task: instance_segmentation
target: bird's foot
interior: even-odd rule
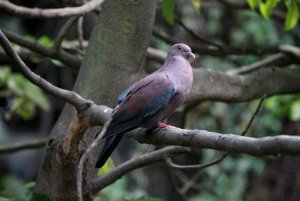
[[[159,125],[155,128],[152,129],[153,133],[155,133],[159,131],[159,130],[168,126],[170,125],[163,123],[159,123]]]
[[[170,125],[163,123],[159,123],[157,127],[151,128],[146,130],[145,133],[148,134],[152,134],[157,132],[161,129],[166,127]]]
[[[159,128],[164,128],[170,125],[163,123],[159,123],[158,129]]]

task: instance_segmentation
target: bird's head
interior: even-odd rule
[[[173,45],[170,50],[170,53],[173,55],[180,55],[187,59],[187,60],[192,61],[195,59],[195,55],[192,53],[191,48],[187,45],[183,43],[179,43],[174,45]]]

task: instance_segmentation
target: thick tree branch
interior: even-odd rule
[[[204,100],[214,100],[230,102],[237,102],[248,101],[253,99],[262,97],[265,93],[267,96],[292,93],[300,93],[300,68],[293,69],[283,68],[262,68],[251,73],[243,75],[229,75],[223,72],[203,69],[194,69],[194,81],[192,90],[188,100],[190,102],[196,102]]]
[[[94,10],[100,6],[104,1],[105,0],[92,0],[80,6],[76,7],[69,7],[53,9],[28,8],[26,7],[16,5],[8,1],[6,1],[2,0],[1,2],[0,0],[0,9],[1,9],[18,16],[32,18],[36,17],[41,18],[41,17],[46,18],[61,17],[74,16],[83,15]]]
[[[186,148],[174,146],[170,146],[165,148],[148,153],[147,153],[136,158],[130,160],[118,166],[103,176],[96,179],[92,182],[92,185],[90,191],[94,194],[96,193],[107,186],[111,184],[124,175],[131,171],[147,165],[156,162],[161,161],[168,157],[172,155],[181,154],[186,152],[189,150]]]
[[[48,141],[48,139],[39,139],[37,140],[30,140],[26,142],[22,142],[8,145],[4,145],[0,146],[0,154],[14,153],[15,152],[24,150],[40,148],[45,147]]]
[[[17,68],[22,72],[24,76],[34,84],[40,87],[44,90],[52,95],[61,99],[69,103],[77,108],[77,110],[82,110],[82,109],[87,107],[90,102],[83,98],[75,92],[62,89],[57,87],[53,85],[30,70],[28,66],[23,62],[16,52],[12,47],[10,43],[0,28],[0,43],[8,57],[10,58],[12,62],[14,62]]]
[[[174,145],[192,147],[205,148],[218,150],[223,151],[227,151],[235,153],[241,153],[253,155],[272,155],[283,154],[300,155],[300,137],[298,136],[281,135],[277,136],[257,138],[241,136],[232,134],[223,134],[201,130],[192,130],[182,129],[170,126],[169,126],[151,135],[139,132],[132,132],[127,135],[141,143],[145,143],[157,145]]]
[[[81,64],[81,61],[77,58],[63,51],[59,51],[55,48],[48,48],[43,46],[38,43],[32,42],[21,37],[8,31],[3,31],[8,38],[13,42],[19,45],[27,48],[34,52],[35,52],[44,56],[50,57],[51,58],[56,59],[60,61],[68,66],[72,68],[79,69]]]

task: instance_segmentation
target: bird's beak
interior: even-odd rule
[[[195,55],[191,52],[188,52],[187,54],[187,58],[190,62],[194,60],[195,59]]]

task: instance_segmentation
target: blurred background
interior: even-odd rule
[[[95,200],[146,200],[145,196],[157,201],[162,200],[176,200],[207,201],[228,200],[232,201],[247,200],[285,200],[298,201],[300,185],[300,156],[266,156],[256,157],[239,154],[231,154],[219,164],[200,170],[173,170],[163,163],[154,164],[134,171],[103,190]],[[285,21],[287,8],[284,1],[279,1],[266,18],[258,9],[249,9],[249,1],[195,0],[186,0],[168,1],[159,1],[152,40],[150,46],[159,49],[167,51],[171,44],[162,37],[163,33],[169,38],[193,44],[246,47],[274,47],[280,44],[299,46],[300,28],[297,23],[290,28]],[[0,146],[40,139],[38,148],[0,155],[0,197],[9,200],[26,200],[30,191],[34,188],[36,175],[43,156],[45,140],[63,108],[64,102],[47,95],[24,78],[11,64],[0,48]],[[62,48],[81,59],[98,13],[94,11],[81,18],[55,18],[51,19],[25,18],[14,16],[0,9],[0,25],[7,30],[27,40],[50,49],[56,42],[59,34],[65,26]],[[205,101],[195,104],[187,104],[169,120],[169,124],[190,129],[202,129],[222,133],[242,134],[257,106],[259,99],[248,102],[240,103],[227,103],[211,101]],[[257,137],[283,134],[300,135],[300,95],[295,94],[270,97],[265,100],[261,109],[247,135]],[[40,54],[15,41],[13,46],[32,70],[55,85],[65,89],[72,89],[78,70],[69,67],[60,61]],[[192,66],[196,68],[205,68],[220,71],[226,71],[250,64],[271,56],[272,52],[266,53],[224,54],[216,55],[204,54],[198,55]],[[101,174],[118,164],[152,148],[148,145],[141,145],[127,138],[121,144]],[[180,164],[198,164],[212,160],[221,154],[217,151],[196,149],[192,153],[173,159]],[[40,0],[14,0],[13,3],[32,8],[55,8],[69,5],[74,6],[74,2],[63,2]],[[146,71],[150,72],[160,66],[160,60],[147,57],[145,65]],[[294,63],[282,63],[286,68],[297,68]]]

